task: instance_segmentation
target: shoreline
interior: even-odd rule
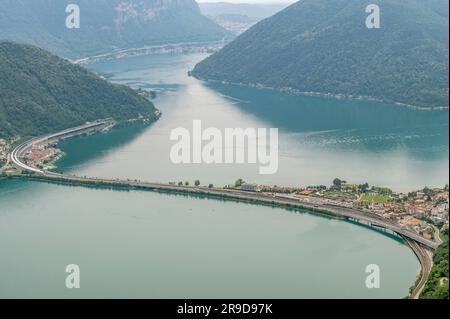
[[[189,184],[183,185],[172,182],[141,182],[141,180],[132,180],[128,179],[124,180],[108,178],[87,177],[81,178],[75,175],[67,175],[64,173],[58,173],[52,172],[50,167],[45,168],[34,165],[37,163],[27,164],[21,160],[33,146],[44,144],[49,141],[53,142],[55,148],[60,141],[77,136],[91,135],[100,132],[108,132],[112,127],[130,124],[134,124],[136,121],[130,121],[118,123],[110,119],[98,120],[80,127],[73,128],[57,133],[34,138],[23,143],[15,148],[9,156],[13,165],[23,171],[28,172],[45,177],[61,180],[65,178],[72,182],[78,182],[82,179],[83,184],[97,183],[116,186],[121,184],[133,188],[141,188],[139,184],[152,185],[156,185],[156,188],[163,189],[172,189],[200,193],[202,189],[208,189],[208,196],[212,190],[220,191],[227,194],[241,194],[252,197],[248,194],[252,194],[258,199],[262,198],[265,199],[270,198],[271,202],[281,201],[283,205],[287,202],[289,207],[293,205],[318,210],[315,208],[328,207],[328,210],[318,209],[327,213],[331,212],[332,215],[336,215],[333,211],[337,208],[344,210],[356,211],[395,226],[394,234],[398,230],[404,230],[408,232],[413,233],[426,243],[433,243],[432,248],[436,248],[443,242],[434,239],[425,237],[398,222],[385,217],[385,216],[359,205],[349,205],[324,197],[325,199],[312,200],[304,196],[291,196],[279,191],[275,189],[268,189],[264,191],[248,191],[228,185],[221,187],[207,186],[189,186]],[[57,162],[62,159],[63,152],[58,152],[55,157],[49,160],[55,167],[51,169],[57,168]],[[137,185],[130,185],[133,181]],[[159,119],[159,115],[155,121]],[[304,205],[296,205],[302,203]]]
[[[375,102],[379,103],[390,104],[393,106],[404,107],[419,111],[440,111],[449,110],[450,106],[419,106],[401,102],[385,100],[379,98],[368,96],[363,96],[347,94],[337,94],[317,92],[308,92],[289,87],[273,87],[256,83],[238,83],[226,81],[207,79],[196,75],[189,70],[189,75],[205,83],[217,83],[226,85],[230,85],[261,90],[268,90],[282,93],[295,95],[327,98],[337,100],[358,101]]]
[[[213,48],[216,50],[224,45],[224,43],[221,39],[216,41],[211,41],[189,42],[157,44],[136,48],[119,48],[112,51],[100,53],[94,55],[76,58],[77,59],[69,59],[70,62],[74,64],[83,65],[90,64],[112,59],[117,59],[129,57],[157,54],[161,54],[161,50],[167,50],[162,53],[170,53],[177,52],[177,49],[183,48],[187,49],[188,53],[202,52],[206,53]],[[197,50],[193,49],[197,47]]]

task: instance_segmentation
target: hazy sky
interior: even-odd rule
[[[196,1],[201,3],[210,2],[221,2],[240,3],[277,3],[275,4],[283,3],[281,4],[289,3],[293,3],[299,0],[196,0]]]

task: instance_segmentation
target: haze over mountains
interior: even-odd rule
[[[236,33],[240,33],[246,30],[259,21],[271,16],[285,8],[288,4],[264,3],[240,3],[218,2],[211,3],[210,1],[206,3],[199,3],[200,9],[203,14],[225,28]]]
[[[270,3],[266,4],[262,3],[236,3],[220,2],[212,3],[208,3],[199,3],[199,6],[202,13],[206,15],[214,16],[226,14],[243,15],[250,17],[263,19],[268,17],[276,13],[289,5],[283,4]]]
[[[10,40],[37,45],[61,56],[73,58],[107,52],[117,48],[129,48],[142,47],[147,45],[188,42],[217,41],[230,36],[229,32],[202,15],[197,4],[194,0],[94,0],[0,0],[0,40]],[[75,2],[80,8],[80,18],[81,24],[79,29],[68,29],[65,24],[66,18],[69,14],[65,12],[67,5]]]
[[[28,45],[23,45],[7,41],[0,41],[0,138],[19,136],[32,136],[66,129],[89,121],[111,117],[117,120],[133,119],[142,116],[154,119],[155,108],[151,102],[140,96],[134,91],[126,86],[111,84],[91,72],[36,47]]]
[[[259,85],[302,92],[316,92],[324,94],[361,96],[425,107],[434,106],[448,106],[448,4],[448,0],[376,0],[369,2],[379,5],[381,12],[381,29],[368,29],[365,22],[368,15],[365,10],[368,3],[363,0],[303,0],[294,4],[277,14],[258,23],[220,51],[197,65],[193,71],[194,76],[202,79],[222,81],[250,85]]]

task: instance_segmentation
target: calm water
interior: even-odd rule
[[[448,183],[449,167],[449,142],[448,111],[419,111],[401,107],[376,103],[356,101],[340,101],[322,98],[294,96],[268,91],[221,85],[205,85],[185,74],[200,59],[202,55],[186,55],[181,56],[147,56],[107,62],[91,66],[97,72],[108,75],[113,81],[137,87],[154,89],[161,92],[155,103],[163,112],[163,118],[149,129],[137,134],[133,140],[124,139],[125,146],[106,152],[95,150],[95,143],[88,151],[88,158],[95,153],[101,160],[81,162],[67,169],[90,175],[139,179],[163,182],[200,179],[204,184],[224,185],[232,183],[239,178],[253,182],[298,186],[325,184],[329,185],[336,176],[357,183],[368,182],[372,185],[388,186],[400,191],[406,191],[429,186],[443,186]],[[274,175],[258,175],[258,165],[175,165],[168,159],[173,142],[169,140],[171,130],[178,127],[184,127],[192,130],[192,122],[197,119],[202,121],[203,127],[232,128],[244,128],[277,127],[280,133],[280,160],[278,173]]]
[[[349,223],[300,212],[198,198],[142,192],[126,192],[61,186],[20,181],[0,182],[0,297],[129,297],[174,298],[250,297],[295,298],[310,297],[403,298],[415,280],[419,267],[416,257],[405,245],[380,233]],[[114,130],[110,133],[66,141],[61,145],[68,155],[60,164],[60,170],[84,175],[131,178],[153,181],[172,181],[201,179],[202,183],[227,184],[240,177],[253,181],[280,184],[302,185],[328,183],[336,176],[407,190],[422,185],[442,185],[448,181],[448,111],[423,112],[374,103],[341,101],[295,96],[223,85],[206,85],[186,76],[186,71],[203,57],[196,55],[176,56],[168,55],[140,57],[107,62],[90,66],[115,81],[138,87],[157,89],[161,93],[155,102],[164,114],[161,120],[149,127],[132,126]],[[280,170],[275,176],[259,176],[256,166],[212,166],[202,165],[176,166],[169,163],[170,131],[176,127],[191,127],[193,119],[201,119],[205,126],[226,127],[278,127],[280,131]],[[65,289],[65,265],[76,263],[81,267],[81,290]],[[376,263],[381,267],[381,289],[370,290],[365,287],[365,266]]]

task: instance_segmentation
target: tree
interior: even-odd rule
[[[415,198],[417,196],[417,192],[409,192],[408,194],[408,198],[413,199],[411,198]]]
[[[341,179],[337,178],[336,177],[333,181],[333,185],[338,188],[340,188],[342,186],[343,182]]]
[[[189,182],[187,180],[185,183],[185,186],[189,186]]]
[[[195,186],[198,186],[196,187],[200,186],[200,180],[195,180]]]
[[[214,185],[213,184],[209,184],[208,188],[212,189],[213,187],[214,189]]]
[[[245,183],[243,179],[241,178],[239,178],[235,183],[235,187],[240,187]]]
[[[423,190],[423,193],[428,196],[432,196],[433,195],[433,191],[431,189],[427,187],[426,186]]]
[[[367,182],[359,186],[359,188],[362,193],[366,193],[369,189],[370,187],[368,183]]]

